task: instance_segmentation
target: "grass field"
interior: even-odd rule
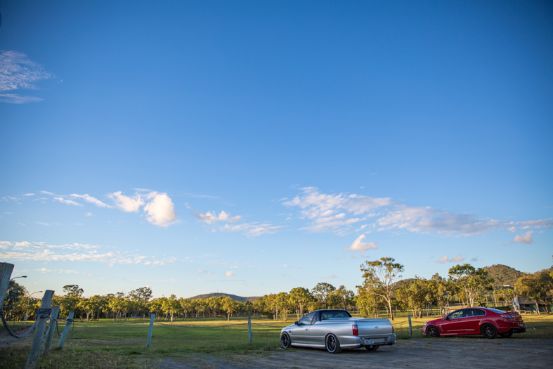
[[[160,321],[155,324],[154,331],[153,344],[149,351],[145,349],[148,322],[144,320],[128,320],[124,321],[100,320],[102,321],[84,322],[76,321],[74,329],[64,351],[53,350],[41,360],[39,368],[93,368],[148,368],[155,367],[157,362],[166,357],[184,357],[201,353],[209,353],[222,356],[227,355],[245,353],[260,355],[264,352],[277,349],[279,345],[279,330],[292,322],[265,320],[253,320],[253,345],[247,345],[247,324],[245,320],[203,320],[166,322]],[[527,338],[553,338],[553,315],[525,315],[524,319],[528,327],[528,332],[517,336],[522,339]],[[29,340],[0,347],[0,362],[3,368],[22,368],[29,348]],[[407,318],[397,318],[393,323],[399,339],[409,339]],[[413,338],[422,337],[420,330],[425,321],[431,319],[426,317],[422,319],[413,319]]]

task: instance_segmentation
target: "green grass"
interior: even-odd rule
[[[160,321],[156,322],[154,329],[153,344],[149,350],[145,349],[148,321],[136,319],[123,321],[104,320],[89,322],[75,321],[75,327],[63,351],[53,350],[41,360],[39,368],[48,369],[90,368],[95,369],[123,368],[136,369],[152,367],[156,362],[166,357],[183,357],[200,353],[209,353],[221,356],[244,353],[257,354],[277,349],[279,345],[279,330],[291,321],[253,320],[253,345],[247,343],[247,324],[245,320],[199,320],[177,321],[172,323]],[[516,337],[525,338],[553,338],[553,315],[525,315],[524,319],[528,327],[528,332]],[[0,364],[7,369],[23,367],[31,342],[28,340],[0,348]],[[397,334],[400,339],[409,339],[407,317],[398,317],[393,322]],[[421,337],[421,326],[432,317],[425,317],[421,319],[413,319],[413,338]]]

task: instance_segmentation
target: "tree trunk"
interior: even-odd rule
[[[537,314],[540,315],[539,303],[537,299],[535,302],[536,310]]]

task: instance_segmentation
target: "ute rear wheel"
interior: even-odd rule
[[[484,337],[491,339],[495,338],[497,335],[497,330],[493,325],[489,324],[486,324],[481,327],[481,332]]]
[[[371,352],[377,351],[378,350],[380,346],[376,345],[368,345],[364,347],[367,348],[365,349]]]
[[[286,333],[283,333],[281,336],[280,341],[280,345],[282,349],[288,349],[291,345],[291,340],[290,336]]]
[[[428,336],[433,337],[438,337],[440,336],[440,332],[439,332],[438,328],[434,327],[435,326],[432,326],[428,327],[426,332]]]
[[[327,351],[328,352],[333,354],[340,353],[341,349],[340,344],[337,338],[334,334],[330,334],[326,336],[325,343],[325,347]]]

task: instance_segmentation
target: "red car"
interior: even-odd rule
[[[482,335],[488,338],[495,338],[498,334],[502,337],[509,337],[514,333],[521,333],[527,331],[520,314],[491,308],[476,307],[457,310],[441,318],[429,321],[423,326],[422,331],[424,335],[436,337],[441,336],[468,335]]]

